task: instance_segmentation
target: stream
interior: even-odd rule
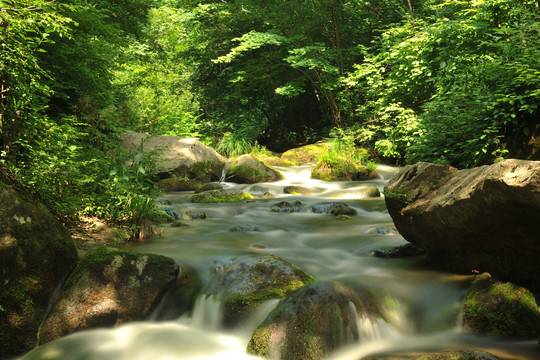
[[[281,182],[250,185],[226,183],[227,187],[242,189],[257,197],[267,192],[275,195],[274,199],[258,199],[243,203],[191,204],[189,192],[167,193],[161,199],[170,210],[179,213],[183,211],[203,211],[209,216],[205,219],[187,221],[190,226],[182,227],[163,226],[161,237],[151,242],[131,245],[127,250],[165,255],[194,268],[205,282],[210,275],[210,270],[236,256],[255,253],[276,255],[300,268],[320,281],[346,281],[358,284],[374,293],[391,322],[359,320],[360,342],[335,351],[329,360],[357,360],[367,357],[407,351],[435,351],[451,349],[475,349],[487,351],[503,359],[540,359],[538,342],[472,335],[463,332],[458,321],[468,277],[434,270],[422,258],[396,259],[382,259],[373,256],[373,251],[402,245],[407,243],[394,229],[383,198],[362,198],[358,195],[366,186],[376,186],[381,190],[397,169],[383,166],[377,169],[378,179],[369,181],[327,182],[310,179],[311,165],[286,168],[276,167],[287,178]],[[22,359],[137,360],[258,359],[246,354],[245,350],[251,334],[277,304],[277,299],[264,304],[245,322],[233,329],[221,329],[221,302],[213,297],[202,297],[197,300],[193,312],[173,320],[160,320],[156,314],[146,322],[133,322],[114,329],[97,329],[79,332],[38,348],[25,355]],[[316,203],[343,202],[356,210],[359,214],[344,220],[331,215],[313,213],[310,209]],[[295,202],[301,200],[301,211],[293,213],[268,211],[270,206],[281,201]],[[284,195],[283,188],[290,185],[304,186],[316,192],[311,195]],[[253,231],[236,232],[229,230],[238,225],[248,225]]]

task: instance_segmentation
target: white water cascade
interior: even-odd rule
[[[229,187],[239,188],[256,196],[271,192],[276,198],[229,204],[192,204],[189,192],[169,193],[164,195],[168,208],[178,213],[191,210],[207,212],[208,219],[190,221],[187,227],[162,227],[162,236],[154,241],[130,246],[131,251],[155,253],[168,256],[197,270],[203,282],[209,277],[210,269],[235,256],[255,253],[276,255],[304,270],[320,281],[345,281],[359,285],[374,294],[389,321],[358,319],[360,341],[338,350],[330,356],[330,360],[357,360],[370,356],[410,351],[436,351],[448,349],[484,349],[503,359],[540,360],[539,345],[534,341],[523,342],[510,339],[482,337],[464,333],[458,323],[460,308],[465,291],[463,276],[431,270],[422,258],[404,259],[382,259],[372,256],[375,249],[386,249],[407,243],[394,229],[382,198],[362,198],[358,196],[366,186],[375,186],[382,190],[389,177],[397,170],[389,167],[378,168],[379,179],[359,182],[327,182],[310,179],[311,166],[276,168],[285,175],[285,181],[247,185],[224,183]],[[174,320],[160,321],[154,317],[150,321],[129,323],[114,329],[97,329],[78,332],[36,349],[25,355],[22,360],[48,359],[105,360],[229,360],[258,359],[246,354],[246,347],[252,332],[277,305],[278,299],[262,305],[248,320],[233,329],[221,328],[222,305],[218,297],[199,298],[192,312]],[[331,215],[315,214],[310,209],[315,203],[343,201],[359,213],[344,221]],[[283,201],[301,201],[300,212],[278,213],[269,211],[270,205]],[[315,191],[314,195],[286,195],[282,190],[288,185],[302,186]],[[249,225],[257,231],[233,232],[228,230],[237,225]]]

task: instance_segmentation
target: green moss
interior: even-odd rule
[[[412,202],[413,200],[409,195],[408,193],[410,189],[409,187],[403,187],[398,189],[394,191],[390,190],[386,187],[385,187],[383,191],[384,196],[388,198],[397,200],[403,203],[404,204],[408,204]]]
[[[260,171],[251,167],[243,166],[234,166],[230,168],[229,173],[233,176],[235,175],[240,178],[248,181],[253,183],[262,182],[259,180],[264,178]]]
[[[343,214],[339,214],[341,215],[337,215],[336,219],[341,220],[347,220],[351,219],[351,216]]]
[[[190,178],[192,179],[201,180],[207,182],[211,180],[211,178],[216,176],[220,172],[223,165],[219,163],[211,161],[205,161],[192,164],[190,168]]]
[[[254,199],[252,195],[243,192],[239,194],[235,193],[225,194],[218,191],[210,191],[192,195],[191,201],[195,203],[220,203],[237,202],[249,200]]]
[[[464,326],[472,331],[492,334],[522,336],[536,336],[540,331],[540,314],[534,297],[531,292],[526,289],[510,283],[502,283],[492,279],[487,273],[477,277],[467,295],[467,299],[464,305]]]
[[[267,358],[271,358],[271,347],[272,343],[271,338],[272,331],[267,327],[258,327],[254,332],[248,344],[247,349],[247,353],[251,355],[256,355],[260,357]]]

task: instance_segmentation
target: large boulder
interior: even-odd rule
[[[359,334],[358,323],[358,318],[369,318],[374,319],[380,316],[379,310],[375,300],[370,294],[354,291],[339,283],[317,283],[303,287],[282,300],[279,304],[253,333],[247,348],[247,352],[264,358],[279,358],[283,360],[292,360],[301,359],[318,360],[326,358],[332,351],[343,345],[358,341]]]
[[[420,163],[405,167],[386,185],[385,192],[387,208],[400,234],[407,240],[425,249],[429,258],[451,270],[468,273],[475,272],[489,272],[495,277],[504,281],[511,281],[525,286],[540,287],[540,279],[537,275],[540,271],[540,192],[540,161],[506,160],[492,165],[463,170],[443,165]]]
[[[227,180],[243,184],[251,184],[263,182],[272,182],[279,181],[284,179],[283,175],[267,166],[259,160],[257,160],[250,155],[246,154],[239,157],[234,161],[232,163],[227,173]]]
[[[224,297],[224,316],[223,321],[225,325],[230,326],[245,318],[258,306],[268,300],[282,298],[305,285],[313,283],[315,279],[297,267],[275,256],[269,255],[262,256],[258,255],[252,256],[236,257],[216,268],[209,282],[202,292],[208,295],[219,295]]]
[[[540,313],[534,295],[528,290],[508,282],[504,283],[492,278],[487,272],[476,277],[467,293],[467,297],[463,311],[463,326],[466,331],[487,334],[530,337],[535,338],[540,334]]]
[[[165,292],[176,280],[180,269],[173,259],[159,255],[141,254],[122,250],[99,247],[91,250],[86,253],[68,279],[58,300],[47,317],[39,331],[38,340],[39,344],[43,344],[79,330],[100,327],[115,326],[128,321],[142,320],[147,317]]]
[[[158,175],[163,179],[174,177],[178,180],[197,180],[203,183],[207,182],[220,180],[224,168],[227,161],[214,150],[203,144],[198,139],[182,138],[175,136],[150,136],[146,134],[131,132],[125,132],[120,138],[120,146],[135,152],[141,149],[147,154],[152,154],[156,159],[155,163]],[[179,187],[177,183],[172,182],[162,185],[168,189],[175,185]],[[192,183],[199,184],[197,181]]]
[[[40,324],[45,316],[48,305],[56,289],[75,266],[78,258],[74,243],[69,233],[55,217],[39,202],[0,181],[0,350],[0,358],[9,357],[28,350],[36,345],[36,336]]]

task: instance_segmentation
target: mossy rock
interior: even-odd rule
[[[177,278],[180,269],[173,259],[161,255],[143,254],[122,250],[99,247],[91,250],[86,253],[68,279],[58,300],[41,326],[38,336],[39,344],[43,344],[79,330],[99,327],[116,326],[125,322],[145,319],[157,304],[161,297]]]
[[[319,157],[326,153],[332,149],[332,144],[325,142],[318,142],[318,143],[307,145],[297,148],[291,149],[283,153],[281,157],[282,159],[296,163],[298,165],[309,163],[316,162],[318,161]]]
[[[532,337],[537,337],[540,332],[540,313],[535,298],[532,293],[528,290],[508,282],[502,283],[492,278],[490,274],[486,273],[476,276],[468,292],[463,312],[463,327],[470,332],[489,334]]]
[[[232,232],[257,232],[260,230],[256,227],[258,226],[247,224],[243,224],[241,225],[236,225],[228,229],[230,230],[227,231]]]
[[[297,267],[275,256],[269,255],[251,255],[234,258],[216,269],[207,286],[203,289],[203,293],[210,295],[215,294],[221,294],[225,299],[223,323],[227,326],[232,326],[244,319],[257,307],[268,300],[282,298],[305,285],[313,283],[315,279]]]
[[[316,283],[304,287],[287,296],[268,316],[263,322],[253,333],[247,348],[247,353],[266,358],[273,358],[279,354],[281,360],[294,360],[299,359],[318,360],[326,358],[331,352],[342,346],[359,340],[359,334],[357,320],[359,316],[375,319],[379,314],[375,298],[364,291],[356,292],[339,283]],[[352,302],[356,307],[351,307]]]
[[[251,200],[255,198],[251,195],[246,193],[239,190],[229,189],[224,189],[218,190],[207,191],[199,193],[194,194],[190,200],[194,203],[219,203],[238,202],[242,201]]]
[[[203,183],[197,180],[192,179],[192,180],[186,178],[170,177],[172,178],[163,179],[157,182],[156,185],[157,187],[166,192],[185,191],[193,191],[203,186]]]
[[[357,215],[357,211],[346,204],[341,202],[334,202],[332,203],[322,203],[316,204],[311,207],[311,211],[314,213],[326,214],[330,214],[336,216],[343,215],[352,216]]]
[[[51,213],[39,202],[0,181],[0,243],[0,316],[0,358],[15,356],[32,348],[36,345],[38,329],[53,294],[62,281],[76,265],[78,257],[74,243],[69,233]]]
[[[359,177],[360,172],[355,162],[342,158],[344,159],[326,160],[319,161],[312,171],[311,178],[326,181],[341,181],[364,180]]]
[[[232,163],[227,173],[227,180],[243,184],[251,184],[263,182],[272,182],[279,181],[284,179],[283,175],[267,166],[250,155],[242,155]]]
[[[203,211],[191,210],[187,210],[189,211],[184,211],[179,214],[179,219],[184,220],[195,220],[206,219],[207,217],[207,213]]]
[[[302,202],[298,200],[297,200],[293,202],[282,201],[278,203],[271,205],[269,210],[273,212],[300,212],[303,206]]]
[[[297,162],[287,160],[282,158],[280,154],[275,153],[271,155],[261,154],[254,154],[250,155],[252,156],[257,160],[263,163],[267,166],[277,166],[286,167],[295,166]]]

